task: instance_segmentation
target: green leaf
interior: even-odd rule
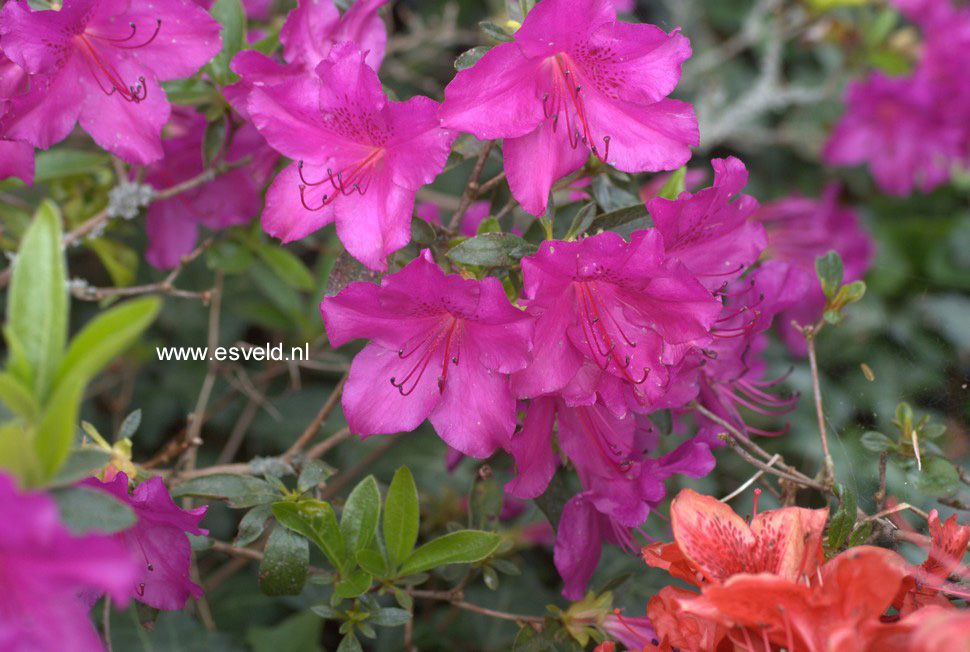
[[[162,83],[168,101],[173,104],[189,106],[208,104],[212,102],[217,98],[218,94],[212,85],[203,79],[188,78],[169,81]]]
[[[59,210],[52,202],[44,200],[21,242],[13,268],[7,304],[8,335],[16,341],[16,349],[11,345],[12,354],[24,355],[22,361],[15,361],[12,355],[9,370],[28,386],[39,403],[43,403],[47,398],[66,343],[68,323],[68,299],[65,262],[61,244],[61,218]]]
[[[383,532],[389,565],[393,570],[410,553],[417,541],[419,529],[419,497],[411,471],[408,467],[402,466],[396,472],[388,489],[383,518]]]
[[[314,280],[312,275],[300,259],[287,250],[275,245],[266,245],[258,248],[257,253],[273,272],[289,286],[299,290],[310,291],[314,289]]]
[[[267,503],[255,506],[248,511],[246,513],[240,521],[237,534],[232,545],[235,547],[244,547],[256,541],[264,532],[267,522],[272,516],[272,505]]]
[[[298,503],[288,502],[276,502],[272,508],[273,514],[282,525],[310,539],[324,552],[331,564],[340,570],[346,562],[346,557],[344,545],[334,511],[328,503],[316,500],[303,500]]]
[[[489,532],[472,530],[462,530],[445,535],[419,547],[405,560],[399,572],[402,576],[429,570],[447,564],[476,562],[487,557],[498,547],[501,537],[497,534]]]
[[[123,421],[119,429],[118,438],[121,439],[129,439],[133,437],[140,426],[142,419],[142,413],[140,407],[129,414]]]
[[[840,502],[829,523],[828,536],[828,546],[831,551],[835,551],[841,548],[855,525],[857,514],[855,495],[850,490],[841,485],[836,485],[835,489],[840,498]]]
[[[176,486],[171,492],[172,497],[191,496],[202,498],[227,501],[230,507],[237,508],[244,508],[277,501],[282,497],[279,491],[264,480],[257,477],[231,474],[212,474],[191,479]]]
[[[271,531],[259,569],[259,587],[262,593],[273,596],[300,594],[305,583],[309,566],[309,544],[307,539],[283,527],[276,527]]]
[[[336,596],[343,599],[348,599],[357,597],[366,592],[370,587],[372,583],[372,576],[366,571],[362,569],[358,569],[346,578],[336,583],[334,588]]]
[[[35,453],[40,465],[41,478],[46,480],[55,474],[67,458],[74,438],[79,407],[83,395],[84,383],[77,380],[67,379],[59,382],[52,395],[45,405],[44,412],[33,439]]]
[[[471,67],[479,61],[491,48],[487,46],[477,46],[466,51],[459,55],[455,61],[454,66],[457,71],[460,71]]]
[[[219,240],[206,252],[206,265],[211,269],[217,269],[231,275],[239,274],[247,270],[252,263],[253,257],[251,251],[242,245],[231,240]]]
[[[222,48],[210,64],[215,71],[218,81],[223,85],[234,81],[235,75],[229,70],[229,65],[235,54],[245,47],[246,19],[245,12],[240,0],[216,0],[211,9],[211,14],[220,24],[223,28],[220,33],[222,41]]]
[[[96,171],[98,167],[108,165],[111,157],[104,151],[79,150],[59,147],[49,150],[36,152],[35,159],[35,170],[34,183],[38,184],[66,177],[90,174]]]
[[[830,302],[836,295],[841,287],[844,272],[842,259],[836,251],[830,250],[823,256],[816,257],[816,272],[825,295]]]
[[[489,37],[500,42],[512,42],[515,38],[507,32],[504,28],[490,21],[479,21],[479,27],[484,34]]]
[[[586,232],[593,222],[596,215],[596,204],[593,202],[588,202],[582,205],[574,217],[565,237],[566,240],[570,240]]]
[[[868,450],[875,452],[881,452],[895,448],[896,444],[888,437],[880,432],[872,431],[867,431],[862,435],[861,440],[862,445]]]
[[[481,221],[477,229],[476,235],[481,235],[487,233],[501,233],[501,227],[499,221],[494,217],[489,217]]]
[[[105,466],[111,459],[112,455],[110,451],[100,448],[79,448],[70,452],[65,463],[51,480],[52,485],[68,485],[92,476]]]
[[[297,488],[299,492],[304,493],[316,487],[333,475],[334,470],[331,466],[320,460],[316,459],[312,459],[305,462],[298,478],[297,483]]]
[[[687,168],[686,165],[673,171],[658,192],[657,196],[664,199],[675,200],[686,190],[686,176]]]
[[[557,469],[543,494],[535,498],[534,502],[538,506],[554,529],[558,529],[559,523],[564,506],[571,496],[565,477],[565,470]]]
[[[467,239],[447,252],[448,257],[459,264],[474,265],[486,267],[502,267],[516,265],[521,258],[536,252],[536,246],[515,235],[508,233],[488,233]]]
[[[513,643],[512,652],[543,652],[557,649],[556,643],[548,638],[544,632],[537,632],[530,626],[524,626],[519,631]]]
[[[246,633],[246,639],[254,652],[323,652],[319,641],[322,633],[323,623],[312,611],[306,610],[296,614],[271,627],[250,627]]]
[[[935,496],[945,496],[955,493],[959,487],[959,476],[953,464],[941,457],[929,457],[923,459],[923,467],[921,472],[917,472],[917,479],[916,486],[919,491]]]
[[[359,566],[375,577],[386,577],[389,573],[384,559],[380,552],[376,550],[368,548],[357,552],[356,558]]]
[[[411,618],[411,614],[407,611],[403,609],[393,608],[381,608],[369,618],[367,622],[373,625],[389,627],[401,626],[407,623]]]
[[[648,213],[644,205],[634,205],[605,213],[600,215],[593,219],[587,231],[594,234],[600,231],[608,231],[636,220],[642,220],[649,217]]]
[[[356,636],[352,633],[348,633],[341,641],[337,648],[336,652],[364,652]]]
[[[864,544],[871,535],[873,529],[873,525],[872,521],[867,521],[858,524],[853,530],[849,538],[848,546],[853,547]]]
[[[434,229],[429,223],[422,219],[418,218],[414,218],[411,223],[411,227],[412,239],[415,243],[423,245],[430,245],[436,241],[437,235]]]
[[[87,487],[67,487],[55,489],[50,492],[57,504],[62,521],[73,534],[81,534],[93,531],[108,534],[124,530],[134,525],[137,519],[135,513],[126,505],[107,492]]]
[[[57,370],[57,383],[77,382],[84,385],[107,364],[131,345],[147,328],[154,320],[161,307],[161,301],[156,297],[142,297],[125,302],[99,314],[85,326],[72,341]]]
[[[341,513],[340,530],[347,551],[352,557],[358,551],[366,548],[373,539],[376,533],[380,514],[381,501],[380,492],[375,478],[370,474],[353,489],[346,502]]]
[[[96,254],[111,278],[112,283],[119,288],[131,285],[135,279],[141,254],[125,244],[103,237],[92,239],[88,239],[86,243]]]
[[[12,422],[0,423],[0,468],[12,473],[24,487],[38,486],[42,481],[39,462],[31,442],[31,432],[20,423]]]
[[[9,372],[0,372],[0,401],[14,414],[28,423],[35,423],[40,415],[40,408],[33,396],[29,387],[25,385],[23,381]]]
[[[203,167],[206,168],[213,164],[223,152],[227,139],[228,134],[227,123],[224,115],[219,115],[215,119],[207,121],[204,131],[202,145],[202,155]]]

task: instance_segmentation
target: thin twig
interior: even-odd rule
[[[883,451],[880,453],[879,466],[879,488],[874,497],[875,499],[877,511],[885,509],[886,491],[886,474],[888,458],[888,451]]]
[[[242,547],[237,547],[225,542],[215,540],[211,540],[210,550],[213,550],[236,557],[244,558],[255,561],[261,561],[264,556],[263,552],[255,549]],[[308,573],[313,574],[336,575],[335,571],[312,566],[308,566]]]
[[[796,484],[826,492],[825,486],[807,477],[799,477],[769,466],[764,462],[755,458],[741,447],[735,439],[729,433],[723,433],[721,437],[738,455],[751,464],[765,472],[787,480]]]
[[[484,146],[476,162],[458,207],[453,214],[448,226],[449,230],[454,231],[458,228],[465,213],[480,190],[479,179],[489,155],[494,145],[494,141],[488,141]]]
[[[806,339],[812,382],[815,406],[820,438],[823,452],[825,469],[825,482],[826,486],[831,486],[835,480],[835,468],[828,441],[825,423],[825,419],[815,347],[815,339],[817,334],[821,329],[821,323],[816,327],[809,326],[802,329]]]
[[[504,620],[535,625],[541,627],[545,621],[545,617],[527,615],[498,611],[470,603],[462,599],[456,599],[451,591],[434,591],[414,589],[408,589],[407,592],[413,597],[447,602],[456,607],[465,610]]]
[[[111,604],[111,597],[105,594],[102,617],[102,631],[106,652],[113,652],[113,647],[112,643],[110,626]]]
[[[334,496],[349,482],[372,465],[399,441],[399,437],[391,436],[385,436],[385,440],[378,446],[371,450],[350,467],[337,473],[327,484],[321,493],[320,500],[328,500]]]
[[[303,448],[317,433],[324,422],[336,407],[339,402],[349,371],[341,376],[341,378],[317,414],[303,432],[282,456],[285,459],[291,458]]]
[[[758,470],[754,475],[732,492],[726,496],[720,499],[720,502],[727,502],[744,492],[749,486],[755,482],[765,473],[763,470]],[[770,467],[781,458],[781,454],[775,454],[766,464],[766,466]]]
[[[351,433],[349,428],[342,428],[306,451],[305,459],[316,459],[322,456],[331,449],[348,438]]]

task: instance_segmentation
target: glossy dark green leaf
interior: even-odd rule
[[[500,26],[490,21],[479,22],[479,27],[486,36],[500,42],[510,42],[514,40],[513,36]]]
[[[304,291],[311,291],[314,286],[313,276],[301,260],[292,253],[276,244],[259,247],[257,251],[259,256],[276,275],[291,287]]]
[[[233,546],[238,547],[244,547],[256,541],[263,533],[269,519],[272,518],[272,505],[268,503],[264,503],[251,508],[243,517],[240,521],[237,534],[233,542]]]
[[[309,566],[309,543],[307,539],[283,527],[275,527],[270,533],[259,568],[259,588],[264,594],[275,596],[300,594],[305,583]]]
[[[593,219],[587,231],[588,233],[593,234],[603,231],[609,231],[636,220],[641,220],[649,217],[645,206],[641,205],[634,205],[602,214]]]
[[[852,547],[864,544],[872,534],[873,526],[872,521],[867,521],[858,524],[853,530],[849,538],[848,546]]]
[[[570,240],[586,232],[593,222],[596,215],[596,204],[592,202],[588,202],[582,205],[574,217],[572,222],[567,232],[565,239]]]
[[[857,515],[856,502],[853,492],[841,485],[836,485],[836,491],[840,500],[838,507],[834,512],[829,523],[828,534],[828,548],[834,552],[841,548],[846,541],[855,524]]]
[[[447,256],[452,260],[460,264],[488,267],[501,267],[515,265],[523,257],[535,253],[537,247],[517,236],[510,233],[488,233],[467,239],[448,251]]]
[[[244,9],[240,0],[216,0],[211,9],[212,16],[219,22],[222,27],[220,34],[222,41],[222,48],[210,64],[221,84],[231,83],[237,77],[229,70],[229,65],[235,54],[245,47],[246,17]]]
[[[378,550],[370,549],[365,549],[357,552],[356,558],[359,566],[375,577],[385,577],[389,574],[383,557]]]
[[[34,183],[37,184],[72,176],[91,174],[100,167],[110,165],[110,155],[103,151],[78,150],[74,149],[57,147],[46,151],[38,151],[35,155],[35,170]]]
[[[306,492],[316,487],[333,475],[334,470],[331,466],[320,460],[316,459],[311,459],[304,463],[297,481],[297,489],[301,492]]]
[[[360,482],[351,492],[341,512],[340,529],[348,555],[355,555],[357,551],[366,548],[375,537],[379,520],[381,504],[380,492],[375,478],[371,475]]]
[[[565,477],[565,471],[560,468],[555,472],[543,494],[535,498],[534,502],[538,506],[554,529],[557,529],[565,503],[571,496]]]
[[[91,477],[106,465],[111,459],[112,455],[110,451],[100,448],[80,448],[71,450],[64,464],[58,471],[51,480],[51,485],[68,485],[82,480]]]
[[[273,505],[272,511],[277,520],[286,527],[310,539],[323,551],[332,565],[337,569],[342,569],[346,562],[346,557],[344,544],[334,511],[328,503],[316,500],[303,500],[298,503],[288,502],[279,502]]]
[[[230,507],[237,508],[243,508],[278,501],[282,497],[279,491],[264,480],[257,477],[231,474],[214,474],[194,478],[178,485],[170,492],[173,497],[188,496],[227,501]]]

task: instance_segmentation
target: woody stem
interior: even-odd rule
[[[479,182],[480,177],[488,157],[494,145],[494,141],[488,141],[484,146],[476,162],[458,206],[449,223],[449,230],[454,231],[459,227],[462,218],[481,189]]]
[[[806,339],[813,389],[815,407],[824,459],[825,471],[824,484],[830,487],[835,480],[835,471],[834,462],[830,451],[825,423],[824,408],[823,408],[815,346],[815,338],[825,322],[821,322],[815,326],[807,326],[802,329]]]

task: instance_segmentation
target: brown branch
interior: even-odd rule
[[[484,146],[475,164],[468,182],[459,203],[458,207],[453,214],[448,226],[449,230],[454,231],[458,228],[464,215],[477,195],[480,189],[479,180],[488,157],[494,145],[494,141],[488,141]]]
[[[316,459],[322,456],[331,449],[348,438],[351,434],[349,428],[344,428],[334,433],[329,437],[310,448],[305,455],[305,459]]]
[[[824,460],[824,483],[830,487],[836,480],[834,461],[831,454],[826,430],[819,375],[815,347],[815,338],[825,322],[821,322],[815,326],[808,326],[800,328],[806,339],[812,382],[815,408]]]
[[[349,372],[348,370],[341,378],[317,414],[303,432],[283,455],[283,459],[289,459],[302,450],[307,443],[315,436],[324,422],[334,410],[339,402]]]
[[[413,597],[447,602],[458,608],[495,618],[512,621],[522,624],[529,624],[541,627],[546,619],[541,616],[533,616],[499,611],[479,606],[456,597],[452,591],[434,591],[414,589],[408,589],[407,593]]]
[[[398,436],[385,436],[385,440],[378,446],[372,449],[349,468],[334,475],[332,480],[328,482],[321,493],[320,500],[329,500],[334,496],[349,482],[372,465],[400,440]]]
[[[799,477],[773,467],[755,458],[741,447],[736,439],[726,432],[719,436],[725,442],[741,457],[746,461],[765,472],[799,485],[819,490],[825,492],[827,487],[807,477]]]

